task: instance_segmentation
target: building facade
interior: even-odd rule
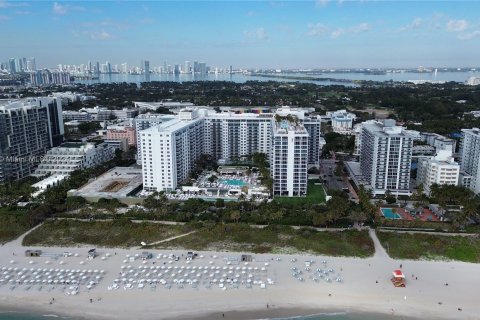
[[[319,145],[322,137],[317,137],[320,131],[320,120],[314,117],[305,117],[303,110],[284,108],[279,109],[276,113],[264,114],[240,114],[228,112],[218,113],[205,109],[195,108],[181,111],[172,119],[145,130],[137,131],[141,141],[138,146],[141,153],[141,161],[144,177],[144,189],[148,191],[173,190],[188,177],[195,164],[196,160],[203,154],[211,155],[216,160],[234,160],[249,156],[255,153],[264,153],[270,157],[272,178],[278,177],[278,182],[274,189],[274,194],[290,196],[306,194],[307,176],[307,165],[318,165],[320,152]],[[283,156],[283,152],[287,152],[287,157]],[[310,135],[315,135],[311,142]],[[316,150],[310,153],[310,148]],[[282,120],[283,126],[278,124]],[[308,125],[309,131],[304,124]]]
[[[32,175],[38,177],[50,175],[62,175],[67,176],[73,171],[92,167],[112,159],[115,155],[115,148],[103,143],[98,145],[91,143],[69,143],[61,144],[61,146],[50,149],[43,158],[35,171]]]
[[[271,173],[274,181],[273,186],[273,196],[302,196],[307,194],[307,168],[309,156],[309,134],[303,125],[283,119],[273,124],[273,141],[271,165]]]
[[[136,135],[137,143],[136,141],[137,149],[137,164],[141,165],[142,156],[141,139],[140,131],[144,130],[175,118],[176,117],[172,115],[152,114],[149,113],[145,114],[141,114],[136,117],[134,121],[135,129],[137,134]]]
[[[458,185],[460,172],[460,168],[459,164],[455,162],[450,150],[439,150],[435,156],[428,159],[419,159],[417,169],[417,186],[423,186],[423,192],[429,196],[431,192],[431,187],[433,184],[444,185]]]
[[[63,117],[64,121],[89,121],[93,120],[92,115],[86,112],[72,111],[63,111]]]
[[[106,139],[111,140],[119,140],[125,138],[126,138],[129,146],[131,146],[135,147],[137,143],[136,135],[136,131],[134,127],[124,126],[108,126],[107,129]]]
[[[331,123],[333,131],[340,134],[352,134],[353,123],[356,118],[355,114],[347,112],[347,110],[339,110],[332,112],[327,112],[325,119],[331,119]]]
[[[49,148],[57,146],[63,142],[63,136],[64,132],[61,105],[60,101],[55,98],[31,98],[7,103],[7,104],[0,106],[0,159],[0,182],[22,179],[32,173]]]
[[[456,147],[456,141],[453,139],[451,139],[435,133],[431,133],[423,132],[421,135],[422,140],[427,143],[427,144],[436,148],[436,150],[447,150],[453,152],[451,153],[455,153]]]
[[[403,127],[396,126],[394,120],[385,120],[382,124],[372,122],[363,124],[361,137],[360,168],[364,180],[368,182],[374,195],[383,194],[388,190],[395,195],[410,195],[410,171],[413,143],[413,138],[406,133]]]
[[[460,166],[462,179],[460,181],[464,187],[468,187],[476,194],[480,193],[480,128],[473,128],[471,129],[462,129],[462,136],[460,148]]]
[[[192,112],[191,118],[177,118],[147,129],[140,132],[141,137],[142,159],[142,168],[143,188],[147,191],[174,191],[178,185],[186,180],[193,169],[194,169],[196,160],[200,157],[203,152],[203,119],[198,116],[195,112]]]

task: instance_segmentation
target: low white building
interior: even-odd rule
[[[340,134],[352,134],[353,123],[356,118],[356,115],[352,113],[347,112],[347,110],[339,110],[337,111],[331,112],[327,112],[326,116],[331,118],[331,123],[333,131]]]
[[[64,121],[89,121],[93,120],[93,118],[91,114],[87,112],[81,111],[63,111],[62,114]]]
[[[73,171],[92,167],[112,159],[115,154],[115,149],[111,146],[103,143],[98,145],[91,143],[65,143],[60,146],[50,149],[44,157],[32,176],[39,177],[49,175],[63,175],[67,176]]]
[[[42,193],[49,188],[57,185],[64,180],[64,179],[68,177],[64,175],[54,175],[46,178],[32,185],[32,187],[36,190],[31,196],[36,197]]]
[[[418,163],[417,176],[417,184],[418,186],[422,185],[425,195],[430,195],[432,184],[445,185],[458,185],[460,170],[460,165],[454,161],[451,150],[439,150],[435,156],[427,159],[420,159]]]
[[[434,133],[422,132],[424,133],[421,133],[422,140],[428,144],[429,145],[434,147],[438,150],[448,150],[452,152],[453,153],[455,153],[456,145],[456,141],[453,139],[448,138],[438,134]]]
[[[475,77],[471,76],[473,77],[469,77],[465,82],[466,85],[470,85],[474,86],[476,85],[480,85],[480,77]]]

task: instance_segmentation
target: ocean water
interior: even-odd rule
[[[282,318],[272,318],[267,320],[397,320],[401,319],[406,320],[408,319],[404,317],[398,317],[390,315],[385,315],[362,313],[357,313],[337,312],[334,313],[325,313],[306,316],[302,316]],[[413,320],[412,318],[408,318],[409,320]]]
[[[38,314],[26,313],[14,311],[0,311],[0,320],[39,320],[60,319],[66,319],[75,320],[75,318],[56,315],[54,314]]]
[[[362,313],[332,312],[334,313],[325,313],[305,316],[301,316],[282,318],[273,318],[261,319],[264,320],[401,320],[413,320],[413,318],[409,318],[397,316]],[[61,319],[75,320],[77,318],[71,317],[60,316],[53,314],[32,314],[13,311],[0,311],[0,320],[38,320]]]

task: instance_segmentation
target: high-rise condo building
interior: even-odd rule
[[[172,191],[188,177],[199,156],[203,154],[211,155],[216,160],[234,160],[249,156],[255,153],[264,153],[270,158],[271,174],[275,181],[273,191],[275,195],[283,195],[290,196],[306,194],[308,165],[318,165],[319,145],[320,137],[315,137],[320,131],[320,118],[305,116],[303,110],[284,107],[272,113],[259,114],[226,112],[218,113],[211,110],[196,107],[183,110],[169,120],[145,130],[137,131],[139,159],[143,167],[144,190],[149,191]],[[318,149],[314,152],[309,152],[309,148]],[[140,120],[137,125],[144,122]],[[315,136],[310,139],[310,134]]]
[[[23,100],[11,102],[0,106],[0,159],[0,182],[21,179],[32,173],[47,150],[49,148],[57,146],[62,143],[64,131],[61,106],[61,100],[54,97],[42,97],[40,98],[31,98]]]
[[[460,183],[464,186],[469,188],[476,194],[480,193],[480,128],[473,128],[471,129],[462,129],[462,137],[460,147],[460,164],[461,174]]]
[[[363,179],[370,187],[374,195],[383,194],[388,190],[395,195],[410,195],[410,171],[413,143],[413,139],[403,127],[396,126],[394,120],[387,119],[382,123],[371,122],[362,124],[360,163],[360,168]]]
[[[134,119],[136,133],[137,143],[137,164],[142,165],[142,157],[141,138],[140,131],[145,130],[151,127],[156,126],[164,122],[171,120],[176,117],[172,115],[152,114],[149,113],[145,114],[141,114]]]
[[[196,160],[200,157],[203,152],[203,118],[199,116],[197,109],[190,112],[184,111],[176,118],[141,132],[142,162],[143,189],[149,191],[173,191],[177,186],[188,178],[195,165]]]
[[[307,191],[307,175],[309,135],[305,128],[297,118],[293,119],[287,118],[276,119],[273,124],[273,133],[272,138],[273,144],[272,148],[271,169],[271,173],[274,181],[273,186],[273,195],[282,196],[299,196],[306,195]]]

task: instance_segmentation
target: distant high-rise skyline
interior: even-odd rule
[[[33,1],[24,3],[25,7],[21,14],[9,1],[3,1],[0,23],[0,38],[2,42],[0,61],[5,62],[11,57],[36,56],[39,68],[50,67],[60,63],[82,64],[88,58],[100,61],[113,61],[135,65],[144,57],[148,57],[152,66],[160,66],[164,60],[171,61],[170,68],[192,58],[226,68],[231,64],[241,68],[311,68],[408,67],[426,65],[451,67],[460,65],[479,66],[480,36],[480,2],[474,1],[457,2],[451,1],[278,1],[195,1],[186,3],[182,1],[135,2],[131,1],[67,2]],[[41,34],[31,37],[32,28],[42,30]],[[199,17],[207,17],[198,23]]]

